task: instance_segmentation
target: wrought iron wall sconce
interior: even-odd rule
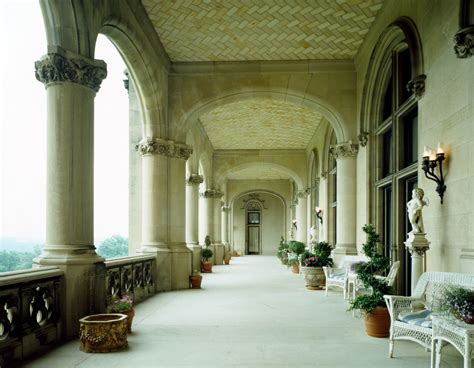
[[[422,168],[425,174],[425,177],[433,181],[437,184],[436,191],[439,195],[441,199],[441,204],[443,204],[443,198],[446,187],[444,180],[442,166],[442,162],[446,159],[445,154],[439,142],[436,151],[432,150],[425,146],[424,148],[422,160]],[[435,172],[435,167],[439,167],[439,177]]]
[[[316,217],[319,219],[321,226],[323,222],[323,211],[320,207],[316,207],[315,209]]]

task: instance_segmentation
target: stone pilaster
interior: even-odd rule
[[[193,253],[193,262],[192,264],[193,272],[199,272],[201,263],[201,246],[199,245],[198,234],[199,206],[199,186],[203,181],[203,177],[196,174],[191,174],[186,180],[186,243],[188,247]]]
[[[185,163],[192,151],[188,146],[173,144],[174,148],[174,156],[170,157],[169,170],[169,222],[168,226],[169,240],[169,245],[171,252],[171,286],[172,290],[189,288],[189,277],[192,273],[192,252],[187,248],[185,240],[185,223],[186,215],[185,206],[186,202],[185,187],[185,182],[183,179],[185,176]]]
[[[344,255],[357,254],[356,241],[356,157],[359,146],[351,141],[344,143],[335,145],[330,148],[330,153],[334,156],[337,161],[337,194],[337,212],[336,219],[337,225],[336,232],[337,244],[334,253]]]
[[[297,223],[296,236],[296,240],[302,242],[306,244],[308,239],[307,228],[307,199],[309,192],[305,190],[301,190],[296,192],[297,203],[296,208],[296,219]]]
[[[50,52],[35,63],[36,78],[45,85],[47,97],[47,176],[46,243],[41,255],[34,260],[34,266],[52,265],[60,267],[65,273],[61,310],[66,317],[63,325],[64,335],[68,338],[76,335],[78,331],[77,319],[93,312],[100,312],[103,308],[105,295],[96,295],[90,290],[97,290],[105,281],[105,270],[103,259],[96,254],[93,242],[93,210],[94,114],[94,97],[107,73],[105,63],[100,60],[92,60],[56,47],[50,47]]]

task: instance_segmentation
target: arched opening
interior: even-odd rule
[[[105,36],[99,35],[96,44],[96,57],[107,62],[108,76],[103,82],[100,90],[95,99],[94,154],[94,241],[97,246],[97,253],[107,259],[128,255],[129,171],[129,105],[127,92],[123,84],[125,64],[115,47]]]
[[[0,38],[6,54],[1,58],[2,80],[0,87],[0,110],[2,114],[1,132],[0,137],[2,150],[1,157],[1,180],[0,189],[1,193],[0,254],[0,272],[32,268],[32,259],[39,255],[45,241],[46,217],[46,155],[47,149],[46,112],[46,98],[44,86],[36,80],[33,70],[34,61],[44,54],[47,48],[46,36],[39,1],[25,1],[19,2],[7,1],[0,4]],[[18,26],[20,18],[22,25]]]

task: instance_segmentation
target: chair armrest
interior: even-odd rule
[[[403,311],[413,311],[416,303],[420,303],[424,304],[424,300],[419,298],[413,297],[404,296],[388,295],[383,295],[391,318],[392,323],[398,319],[398,315]]]
[[[327,266],[323,266],[323,270],[325,274],[326,278],[330,278],[334,273],[344,272],[344,269],[342,268],[335,268]]]

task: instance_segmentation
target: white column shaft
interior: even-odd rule
[[[297,223],[296,240],[297,240],[306,244],[307,240],[307,197],[302,197],[304,198],[300,198],[296,207],[296,217]]]
[[[198,228],[199,210],[198,212],[199,204],[199,184],[193,184],[191,185],[186,185],[186,243],[189,245],[194,245],[198,244]]]

